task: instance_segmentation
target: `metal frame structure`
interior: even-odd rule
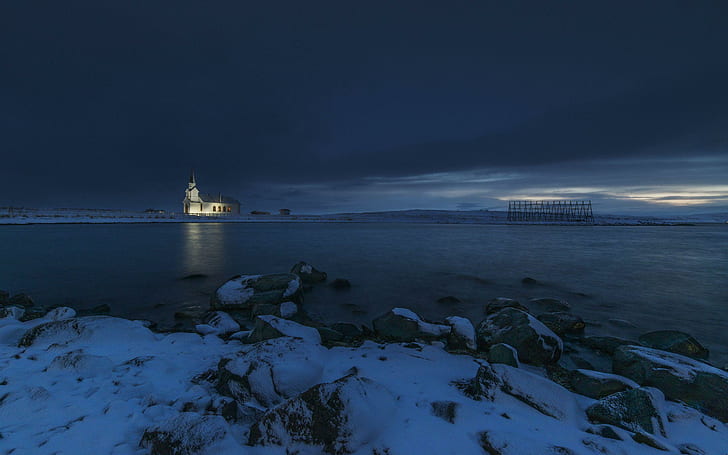
[[[592,209],[592,205],[590,200],[557,200],[553,201],[537,200],[523,200],[519,201],[509,201],[507,222],[522,223],[562,223],[585,224],[594,224],[594,219]]]

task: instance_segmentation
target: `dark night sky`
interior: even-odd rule
[[[510,198],[591,198],[598,211],[728,211],[728,2],[583,2],[380,2],[94,1],[3,1],[0,9],[0,206],[180,209],[189,169],[195,168],[202,191],[226,193],[243,201],[243,210],[289,207],[298,212],[327,212],[421,208],[503,208]]]

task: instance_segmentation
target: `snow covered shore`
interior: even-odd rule
[[[665,395],[678,393],[667,387],[664,392],[611,373],[569,368],[576,359],[577,344],[562,343],[561,337],[529,314],[524,306],[508,299],[497,299],[486,308],[488,315],[476,331],[464,318],[450,318],[443,324],[426,322],[408,309],[395,309],[374,321],[375,332],[344,324],[314,328],[270,314],[252,317],[252,330],[240,330],[233,318],[218,310],[207,322],[203,333],[154,333],[148,323],[105,316],[77,317],[71,308],[57,308],[39,318],[19,322],[20,312],[6,311],[0,322],[0,454],[358,454],[365,455],[430,454],[646,454],[671,453],[721,455],[728,453],[728,425],[699,411],[701,403],[665,399]],[[614,366],[627,370],[640,359],[658,364],[656,371],[671,370],[680,381],[696,381],[695,375],[713,375],[719,383],[727,373],[681,355],[635,346],[620,346],[620,339],[593,339],[588,343],[616,353]],[[273,296],[269,283],[258,277],[241,294]],[[562,333],[579,328],[571,318],[551,318],[548,326]],[[305,322],[288,301],[271,310]],[[502,362],[492,351],[507,342],[518,346],[504,352],[516,357]],[[219,296],[243,305],[254,301],[226,295]],[[723,415],[720,408],[706,407],[708,413]]]
[[[410,210],[379,212],[345,213],[318,215],[295,214],[291,215],[248,215],[217,217],[199,217],[169,212],[159,213],[138,212],[114,210],[70,209],[16,209],[12,211],[0,209],[0,225],[47,224],[88,224],[111,223],[182,223],[230,222],[234,223],[267,222],[356,222],[360,223],[377,222],[455,224],[507,224],[507,212],[483,210],[471,211],[439,210]],[[697,215],[669,216],[595,215],[595,225],[669,225],[692,224],[725,224],[728,220],[728,213],[714,213]]]

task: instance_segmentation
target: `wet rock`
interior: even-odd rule
[[[559,336],[570,335],[579,335],[583,334],[585,326],[584,321],[580,317],[567,312],[549,312],[537,316],[537,319]]]
[[[703,346],[692,336],[684,332],[673,330],[662,330],[660,331],[655,331],[643,334],[638,339],[642,345],[652,348],[675,353],[698,359],[707,359],[709,356],[709,350]]]
[[[251,316],[253,317],[263,315],[269,315],[280,316],[280,308],[278,304],[261,303],[254,305],[251,311]]]
[[[81,317],[85,316],[102,315],[109,315],[111,312],[111,307],[107,304],[101,304],[94,307],[85,309],[81,309],[77,310],[77,316]]]
[[[189,412],[184,412],[176,416],[146,430],[143,435],[139,444],[140,447],[150,449],[151,455],[191,455],[201,453],[212,445],[226,436],[228,425],[223,417],[210,415],[201,415]]]
[[[342,278],[336,278],[328,285],[331,287],[338,290],[347,289],[351,288],[351,284],[349,280]]]
[[[616,327],[625,328],[636,328],[636,325],[629,321],[623,319],[619,319],[613,318],[612,319],[608,319],[608,323]]]
[[[460,299],[457,298],[453,296],[446,296],[437,299],[437,303],[446,304],[454,304],[461,303]]]
[[[436,401],[431,403],[433,415],[442,419],[449,423],[454,424],[456,418],[458,403],[450,401]]]
[[[261,409],[268,408],[279,404],[287,399],[292,398],[320,382],[323,374],[325,348],[294,338],[280,338],[255,345],[253,350],[220,361],[216,375],[216,389],[220,394],[233,398],[238,403],[241,416],[253,417],[262,413]]]
[[[598,399],[605,397],[612,394],[639,387],[639,385],[629,379],[616,375],[594,371],[579,369],[571,372],[570,377],[571,389],[577,393],[591,398]]]
[[[571,306],[566,300],[553,298],[535,298],[528,301],[535,307],[545,312],[566,312],[571,310]]]
[[[292,447],[298,445],[316,446],[324,453],[339,455],[350,454],[360,449],[389,427],[389,419],[396,411],[396,400],[384,387],[367,378],[349,375],[330,383],[319,384],[298,396],[266,412],[257,424],[253,425],[250,430],[249,445],[256,445]]]
[[[269,315],[256,316],[253,330],[248,338],[248,342],[253,343],[259,342],[270,339],[286,336],[300,338],[312,343],[318,344],[322,341],[318,331],[314,328],[301,325],[295,322]]]
[[[644,431],[653,434],[665,435],[665,424],[666,418],[661,411],[665,397],[659,390],[648,388],[639,388],[613,394],[601,399],[589,407],[586,411],[588,418],[596,422],[610,424],[634,432]]]
[[[450,326],[429,323],[424,321],[415,313],[410,310],[402,308],[395,308],[372,321],[375,333],[380,337],[388,340],[397,341],[414,341],[415,339],[432,340],[445,337],[450,333]]]
[[[273,274],[271,275],[260,275],[238,276],[228,281],[218,288],[211,298],[211,308],[215,310],[232,311],[249,310],[259,304],[272,304],[277,305],[285,301],[290,301],[301,304],[303,298],[301,278],[294,274]]]
[[[344,340],[344,335],[341,333],[331,328],[327,327],[317,327],[316,329],[319,333],[320,336],[323,343],[339,342]]]
[[[294,274],[300,277],[303,283],[308,284],[312,284],[324,281],[326,280],[327,276],[326,272],[319,271],[310,264],[302,261],[294,265],[291,270],[290,273]]]
[[[475,328],[468,318],[453,316],[446,318],[445,322],[451,329],[447,337],[447,343],[448,349],[455,350],[476,350]]]
[[[493,344],[504,343],[516,348],[520,360],[527,363],[540,364],[550,364],[558,361],[563,350],[562,340],[548,328],[535,318],[523,311],[513,308],[507,308],[489,316],[478,325],[477,334],[478,350],[487,351]]]
[[[529,277],[525,277],[521,280],[521,284],[525,286],[530,287],[542,286],[544,284],[543,283],[536,279]]]
[[[639,384],[659,388],[669,400],[678,400],[724,422],[728,422],[728,374],[724,371],[688,357],[664,351],[644,347],[632,346],[622,346],[615,351],[613,362],[613,368],[614,372],[631,379]]]
[[[208,275],[200,273],[193,273],[180,278],[182,280],[200,280],[208,277]]]
[[[593,336],[589,337],[581,338],[580,342],[587,347],[606,353],[613,356],[617,348],[624,345],[637,345],[641,344],[632,340],[609,336]]]
[[[20,293],[12,296],[8,301],[7,304],[12,305],[16,305],[26,307],[31,307],[35,306],[33,299],[28,295],[24,293]]]
[[[516,300],[502,297],[497,297],[499,298],[492,299],[486,306],[485,310],[487,315],[493,314],[498,312],[506,308],[515,308],[523,311],[528,313],[528,309]]]
[[[491,346],[488,352],[488,361],[493,364],[504,364],[516,368],[520,366],[516,349],[509,345],[504,343],[499,343]]]
[[[342,334],[347,340],[356,339],[362,337],[363,333],[362,329],[354,324],[348,323],[340,322],[338,323],[331,324],[331,328]]]

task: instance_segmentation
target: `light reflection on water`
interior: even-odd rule
[[[178,308],[206,308],[212,291],[222,282],[233,275],[285,272],[298,260],[306,260],[329,273],[330,278],[343,277],[354,283],[350,291],[336,291],[321,285],[305,296],[306,310],[328,323],[339,320],[366,323],[392,306],[407,306],[434,320],[457,313],[478,322],[483,316],[483,306],[491,297],[506,296],[525,300],[532,297],[561,297],[570,301],[576,313],[589,320],[602,321],[603,327],[590,327],[590,333],[634,337],[647,330],[670,329],[687,330],[706,343],[724,364],[728,361],[728,226],[670,227],[590,227],[367,224],[261,224],[192,223],[183,224],[0,226],[0,289],[28,293],[44,305],[69,304],[82,308],[108,302],[116,314],[129,317],[170,318]],[[616,317],[634,322],[636,328],[611,327],[605,320]],[[543,281],[545,286],[531,288],[522,286],[521,279],[527,276]],[[462,303],[442,305],[435,300],[450,295],[457,297]],[[190,274],[205,274],[203,278],[182,280]]]

